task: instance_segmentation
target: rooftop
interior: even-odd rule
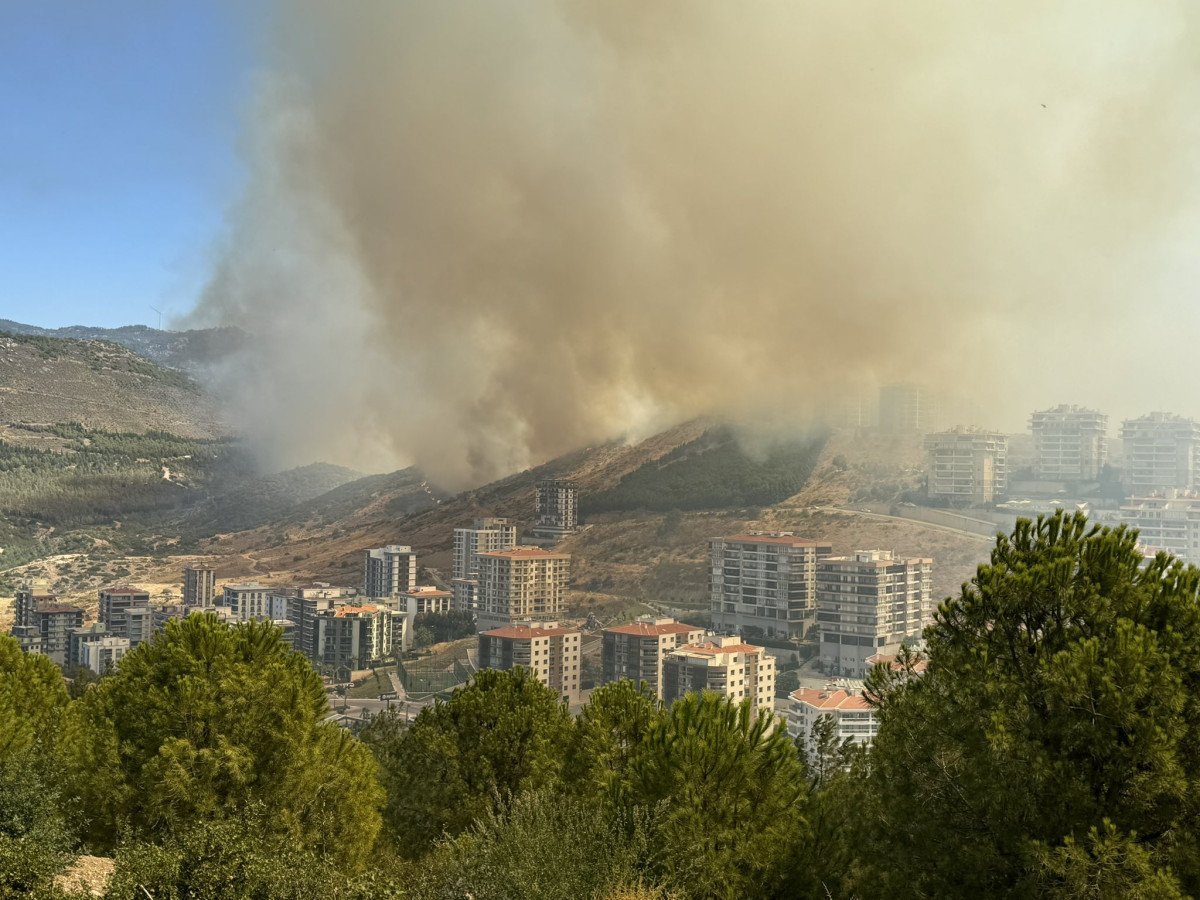
[[[688,644],[678,648],[673,653],[694,653],[714,656],[724,653],[762,653],[764,648],[743,643],[728,643],[707,642],[700,644]]]
[[[570,554],[552,552],[541,548],[528,546],[521,546],[509,550],[491,551],[479,554],[482,557],[517,559],[570,559]]]
[[[672,621],[668,623],[637,622],[605,628],[603,632],[639,636],[655,636],[667,634],[685,634],[704,630],[700,627]]]
[[[82,613],[82,608],[67,604],[43,604],[36,610],[40,613]]]
[[[801,547],[808,547],[829,546],[821,542],[803,538],[791,534],[781,533],[746,533],[713,539],[727,542],[775,544]]]
[[[118,586],[109,588],[102,589],[100,593],[112,596],[130,596],[134,595],[143,596],[148,596],[150,592],[135,587],[125,586]]]
[[[451,592],[440,589],[435,586],[418,586],[408,591],[402,592],[408,596],[419,596],[423,597],[440,596],[451,596]]]
[[[844,690],[822,690],[802,688],[791,693],[790,697],[794,700],[822,710],[845,710],[866,711],[873,709],[861,694],[852,694]]]
[[[482,632],[483,636],[511,639],[528,639],[536,637],[559,636],[577,633],[578,629],[561,626],[548,627],[521,625],[509,625]]]
[[[366,604],[362,605],[356,605],[346,604],[336,607],[333,611],[334,617],[343,617],[360,614],[373,614],[377,612],[380,607]]]

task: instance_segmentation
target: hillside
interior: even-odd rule
[[[175,551],[169,538],[147,556],[68,555],[39,561],[15,571],[49,578],[65,596],[89,602],[105,580],[128,579],[154,592],[178,591],[181,566],[199,560],[216,566],[220,580],[253,579],[275,584],[320,580],[349,585],[359,583],[362,548],[397,542],[415,545],[431,579],[449,577],[452,528],[481,515],[504,515],[526,524],[533,515],[535,482],[549,476],[574,478],[586,493],[600,494],[702,437],[713,424],[696,420],[635,444],[612,442],[582,450],[452,498],[429,484],[414,470],[357,479],[290,508],[260,527],[216,535]],[[780,529],[830,541],[838,554],[875,547],[934,557],[934,591],[938,598],[957,592],[989,550],[990,539],[915,522],[872,515],[847,506],[849,499],[875,483],[904,479],[918,450],[888,438],[866,438],[835,432],[822,449],[809,480],[792,496],[770,506],[669,512],[625,511],[590,514],[585,529],[562,545],[574,557],[571,600],[575,615],[626,616],[653,609],[703,610],[708,603],[707,539],[748,529]]]
[[[229,433],[214,403],[185,375],[150,362],[126,348],[110,343],[0,333],[0,425],[79,423],[87,428],[126,433],[165,432],[185,438],[214,439]]]
[[[249,339],[248,335],[238,329],[229,327],[179,331],[171,331],[136,325],[113,328],[104,328],[76,325],[51,330],[0,318],[0,332],[26,336],[106,342],[121,346],[161,366],[182,371],[192,375],[201,376],[243,347]]]

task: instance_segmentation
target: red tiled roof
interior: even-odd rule
[[[559,636],[576,633],[577,629],[562,626],[551,628],[533,627],[522,625],[514,625],[501,627],[482,632],[483,636],[512,639],[527,639],[536,637]]]
[[[823,710],[835,709],[842,710],[866,711],[872,708],[861,694],[855,695],[840,689],[832,691],[802,688],[789,694],[792,699]]]
[[[676,649],[686,651],[703,653],[716,655],[722,653],[761,653],[764,648],[746,644],[732,644],[721,646],[710,642],[702,644],[688,644]]]
[[[334,609],[334,617],[343,617],[348,615],[364,613],[367,614],[372,614],[378,611],[378,607],[374,605],[351,605],[348,604],[339,606]]]
[[[446,597],[451,596],[451,592],[440,589],[434,586],[418,586],[411,590],[404,592],[406,596],[417,597]]]
[[[702,628],[677,622],[657,624],[633,622],[628,624],[610,627],[602,630],[607,633],[612,633],[639,636],[654,636],[668,634],[685,634],[705,630]]]
[[[46,613],[82,613],[82,609],[76,606],[65,604],[45,604],[38,607],[37,612]]]

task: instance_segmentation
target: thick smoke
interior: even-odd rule
[[[639,432],[701,413],[776,421],[809,416],[839,386],[909,379],[947,385],[987,406],[990,426],[1019,427],[1027,410],[1067,400],[1098,405],[1115,416],[1165,406],[1198,413],[1186,375],[1195,273],[1188,251],[1196,219],[1197,91],[1195,8],[1181,4],[865,2],[422,2],[332,3],[281,3],[272,53],[247,130],[250,181],[193,322],[239,324],[261,339],[226,377],[254,434],[280,464],[322,459],[375,468],[415,461],[448,486],[477,482],[607,437]]]

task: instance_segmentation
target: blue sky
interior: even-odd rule
[[[237,149],[239,127],[256,67],[263,3],[190,2],[39,0],[0,4],[0,316],[43,326],[155,324],[154,305],[176,315],[188,311],[203,286],[213,247],[243,177]]]

